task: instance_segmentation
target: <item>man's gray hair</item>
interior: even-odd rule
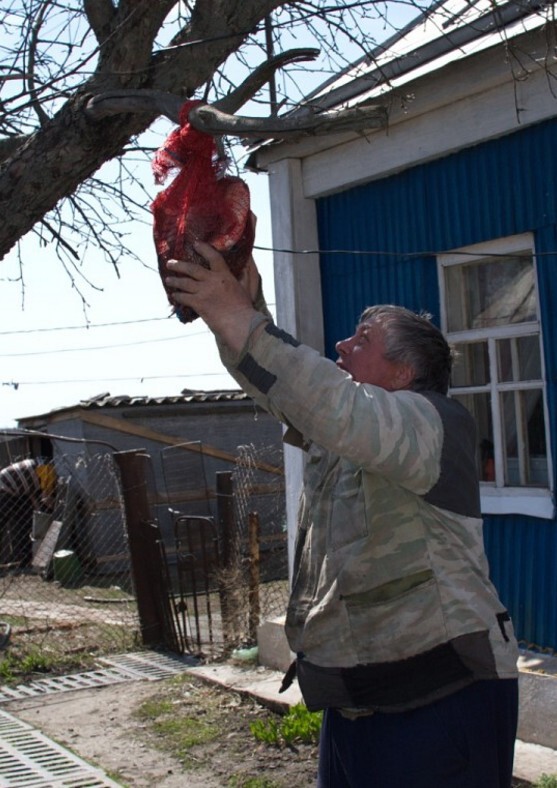
[[[360,322],[373,323],[382,327],[385,341],[385,357],[390,361],[408,364],[414,371],[414,380],[410,387],[413,391],[435,391],[446,394],[448,390],[454,354],[443,334],[431,321],[431,315],[426,312],[415,313],[403,307],[392,305],[379,305],[366,308],[360,317]]]

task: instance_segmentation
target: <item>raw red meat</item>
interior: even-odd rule
[[[157,195],[152,206],[154,221],[154,238],[161,277],[170,302],[171,298],[165,283],[168,259],[188,259],[206,267],[206,262],[193,250],[193,241],[200,240],[207,242],[220,251],[233,274],[238,277],[250,258],[254,241],[254,223],[250,208],[250,196],[247,184],[240,178],[220,174],[216,144],[213,137],[192,127],[188,119],[191,109],[202,102],[188,100],[180,111],[180,127],[172,132],[156,154],[152,165],[157,183],[163,183],[171,170],[176,170],[177,174],[171,184]],[[173,305],[174,312],[182,322],[187,323],[196,319],[197,314],[189,308]]]

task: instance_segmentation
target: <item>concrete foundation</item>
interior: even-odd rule
[[[260,625],[257,636],[258,644],[258,658],[259,664],[273,670],[285,672],[293,661],[295,656],[291,651],[288,645],[284,631],[284,624],[285,618],[282,616],[266,621]]]

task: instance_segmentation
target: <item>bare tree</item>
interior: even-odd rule
[[[0,203],[3,219],[0,229],[0,257],[4,256],[31,230],[46,243],[53,242],[66,266],[76,263],[85,244],[94,242],[116,266],[124,251],[123,220],[149,217],[151,182],[145,182],[145,167],[138,169],[138,161],[149,158],[154,138],[145,135],[161,110],[154,108],[114,115],[85,111],[93,97],[113,91],[146,89],[171,93],[180,100],[195,96],[210,101],[225,97],[245,76],[275,53],[312,39],[321,44],[327,57],[314,64],[292,65],[279,83],[269,72],[272,102],[260,89],[254,100],[267,102],[257,114],[282,113],[293,105],[286,96],[295,96],[299,68],[314,69],[320,80],[343,65],[343,51],[369,51],[374,42],[364,34],[370,19],[389,18],[384,4],[342,1],[337,3],[266,0],[75,0],[3,0],[0,4],[0,112]],[[101,165],[113,161],[109,171]],[[165,121],[164,133],[172,127]]]
[[[216,135],[283,137],[287,127],[277,125],[277,117],[286,115],[309,85],[308,76],[314,75],[314,86],[358,57],[367,57],[377,44],[371,32],[385,39],[395,31],[396,7],[401,6],[417,15],[428,0],[363,1],[289,0],[67,0],[0,0],[0,212],[0,259],[32,231],[45,243],[54,243],[65,266],[77,264],[87,243],[94,243],[115,266],[125,252],[124,220],[149,220],[150,183],[145,182],[145,165],[153,146],[152,124],[161,113],[175,119],[181,101],[196,96],[214,107],[198,109],[195,122]],[[232,115],[248,100],[269,120],[244,121]],[[299,116],[287,133],[309,133],[316,130],[316,115]],[[384,123],[381,108],[369,109],[363,125]],[[139,106],[133,103],[134,91],[148,92],[158,100]],[[343,117],[349,128],[359,128],[357,112]],[[301,44],[318,46],[322,55],[307,50],[290,52]],[[328,130],[331,118],[318,112],[322,130]],[[123,113],[121,102],[124,93],[131,102]],[[162,94],[173,94],[169,104],[164,104]],[[267,63],[256,75],[250,75],[256,66]]]

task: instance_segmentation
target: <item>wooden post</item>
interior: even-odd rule
[[[216,472],[217,513],[221,545],[220,555],[221,559],[221,570],[219,578],[219,593],[224,642],[229,643],[233,634],[232,629],[232,608],[233,602],[228,584],[229,575],[232,568],[234,531],[233,481],[231,471]]]
[[[160,609],[160,562],[160,550],[157,540],[156,529],[148,526],[152,519],[147,490],[145,467],[148,456],[144,451],[136,450],[114,453],[114,459],[120,471],[130,553],[131,568],[137,603],[143,645],[149,646],[161,645],[165,641],[164,624]]]
[[[259,597],[260,581],[260,520],[257,512],[250,512],[248,516],[249,563],[249,589],[248,593],[249,607],[249,634],[250,638],[253,643],[257,643],[257,629],[259,625],[260,615],[260,601]]]

